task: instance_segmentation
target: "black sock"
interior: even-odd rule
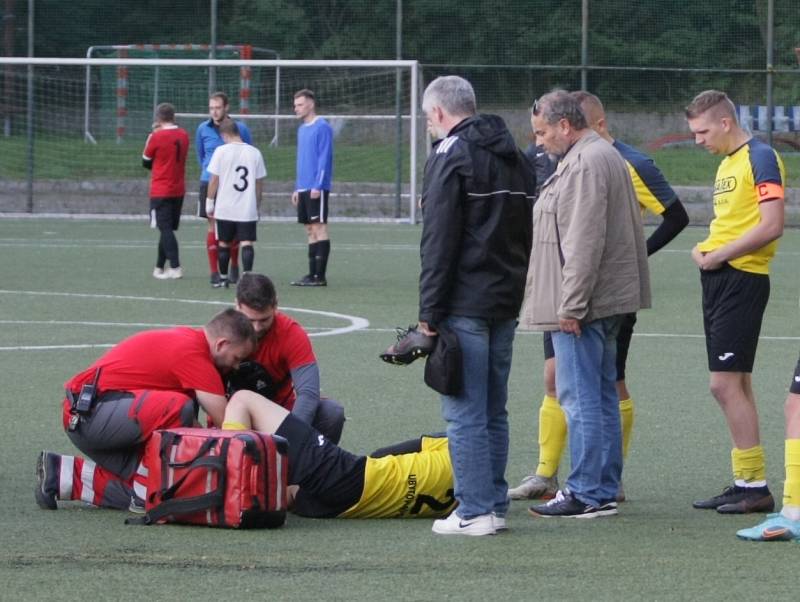
[[[308,248],[309,272],[308,272],[310,276],[314,276],[316,272],[316,263],[317,247],[318,243],[309,243]]]
[[[241,257],[243,269],[246,272],[251,272],[253,268],[254,258],[254,249],[252,245],[241,245]]]
[[[177,239],[174,233],[171,229],[161,230],[161,243],[166,257],[170,263],[172,268],[176,268],[180,266],[179,257],[178,244]]]
[[[220,276],[227,279],[228,270],[228,266],[231,254],[230,247],[218,245],[218,264]]]
[[[315,262],[315,274],[321,279],[325,279],[328,260],[330,252],[330,240],[322,240],[317,243]]]

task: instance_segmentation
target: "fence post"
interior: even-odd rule
[[[33,214],[34,193],[33,189],[34,167],[34,129],[33,125],[34,113],[34,95],[33,76],[34,74],[33,65],[28,65],[27,70],[27,137],[28,143],[27,172],[27,211]],[[28,57],[32,58],[34,54],[34,0],[28,0]]]
[[[766,32],[766,93],[767,115],[767,141],[769,145],[773,145],[773,123],[774,101],[773,95],[774,77],[773,71],[774,67],[773,61],[774,57],[773,47],[774,45],[774,0],[768,0]]]

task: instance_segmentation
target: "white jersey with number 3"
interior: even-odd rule
[[[219,180],[214,215],[216,219],[241,222],[258,221],[258,210],[256,192],[256,180],[266,177],[267,173],[261,152],[255,147],[242,142],[235,142],[222,145],[216,148],[207,169],[212,174],[218,176]]]

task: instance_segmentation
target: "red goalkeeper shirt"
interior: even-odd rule
[[[154,132],[148,137],[143,154],[144,160],[152,160],[152,171],[150,193],[150,198],[181,197],[185,194],[185,167],[189,144],[189,138],[187,132],[178,126],[165,126]]]

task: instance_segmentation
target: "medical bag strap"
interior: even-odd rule
[[[200,449],[194,459],[184,462],[167,464],[171,468],[184,468],[188,469],[182,477],[160,495],[163,502],[154,507],[139,519],[127,519],[125,524],[153,524],[168,516],[190,514],[206,510],[219,508],[224,505],[226,478],[227,456],[229,444],[228,438],[222,441],[219,455],[215,456],[204,455],[219,441],[216,439],[208,439]],[[215,471],[218,476],[218,485],[214,490],[205,494],[179,499],[172,499],[193,470],[206,469]],[[220,525],[224,524],[224,516],[220,513]]]

